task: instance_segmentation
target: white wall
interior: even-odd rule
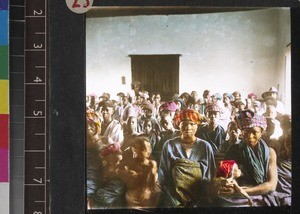
[[[180,93],[195,90],[202,94],[203,90],[208,89],[214,92],[224,93],[239,90],[245,96],[250,92],[254,92],[259,96],[271,86],[276,86],[280,83],[280,90],[283,83],[285,65],[283,60],[285,46],[290,43],[290,30],[289,9],[283,9],[277,8],[243,12],[218,13],[191,15],[172,15],[136,16],[101,18],[87,18],[86,22],[87,74],[87,93],[95,92],[97,94],[107,91],[114,95],[120,91],[130,90],[131,76],[130,54],[181,54],[180,63]],[[121,85],[121,76],[126,76],[126,85]]]

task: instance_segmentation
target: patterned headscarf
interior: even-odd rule
[[[198,112],[192,109],[187,109],[183,110],[174,116],[174,121],[177,126],[183,121],[187,121],[185,120],[191,121],[197,124],[200,124],[204,119],[204,117]]]
[[[118,153],[122,152],[121,151],[120,147],[121,148],[119,143],[113,143],[115,144],[110,144],[102,149],[101,148],[100,155],[98,156],[103,156],[101,157],[106,156],[112,154]]]
[[[205,109],[205,113],[209,112],[213,112],[211,111],[216,112],[222,112],[222,109],[216,104],[210,104],[212,105],[208,105]]]
[[[160,112],[166,110],[173,112],[175,112],[177,109],[177,104],[176,106],[175,102],[171,101],[167,102],[166,102],[162,104],[159,108],[159,110]]]
[[[91,123],[96,125],[97,129],[97,134],[100,134],[101,132],[101,123],[98,116],[95,112],[94,110],[90,109],[86,111],[86,119],[88,123]]]
[[[216,177],[221,177],[228,178],[232,175],[233,165],[237,163],[233,160],[223,160],[225,161],[220,161],[219,165],[217,170]]]
[[[252,111],[248,109],[247,110],[241,111],[238,119],[239,125],[241,129],[242,130],[247,128],[260,127],[264,130],[266,129],[267,125],[266,118],[263,116],[256,114]]]

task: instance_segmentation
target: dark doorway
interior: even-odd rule
[[[175,54],[173,55],[129,55],[131,59],[132,81],[140,81],[142,84],[142,89],[149,92],[150,96],[154,92],[158,92],[161,94],[162,100],[167,101],[171,100],[173,95],[179,92],[179,59],[180,55]]]

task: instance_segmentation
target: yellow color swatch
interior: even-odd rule
[[[9,94],[8,96],[9,88],[9,81],[7,80],[0,80],[0,114],[9,114]]]

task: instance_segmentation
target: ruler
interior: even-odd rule
[[[10,48],[9,50],[10,54],[9,58],[10,64],[9,63],[10,106],[10,177],[10,213],[15,214],[24,213],[24,163],[24,123],[24,17],[25,7],[24,2],[10,1],[10,10],[9,33],[10,40],[9,41]]]
[[[24,194],[25,198],[24,211],[25,214],[44,214],[49,213],[49,150],[47,130],[47,93],[48,89],[47,70],[47,0],[27,0],[25,4],[25,183]]]

